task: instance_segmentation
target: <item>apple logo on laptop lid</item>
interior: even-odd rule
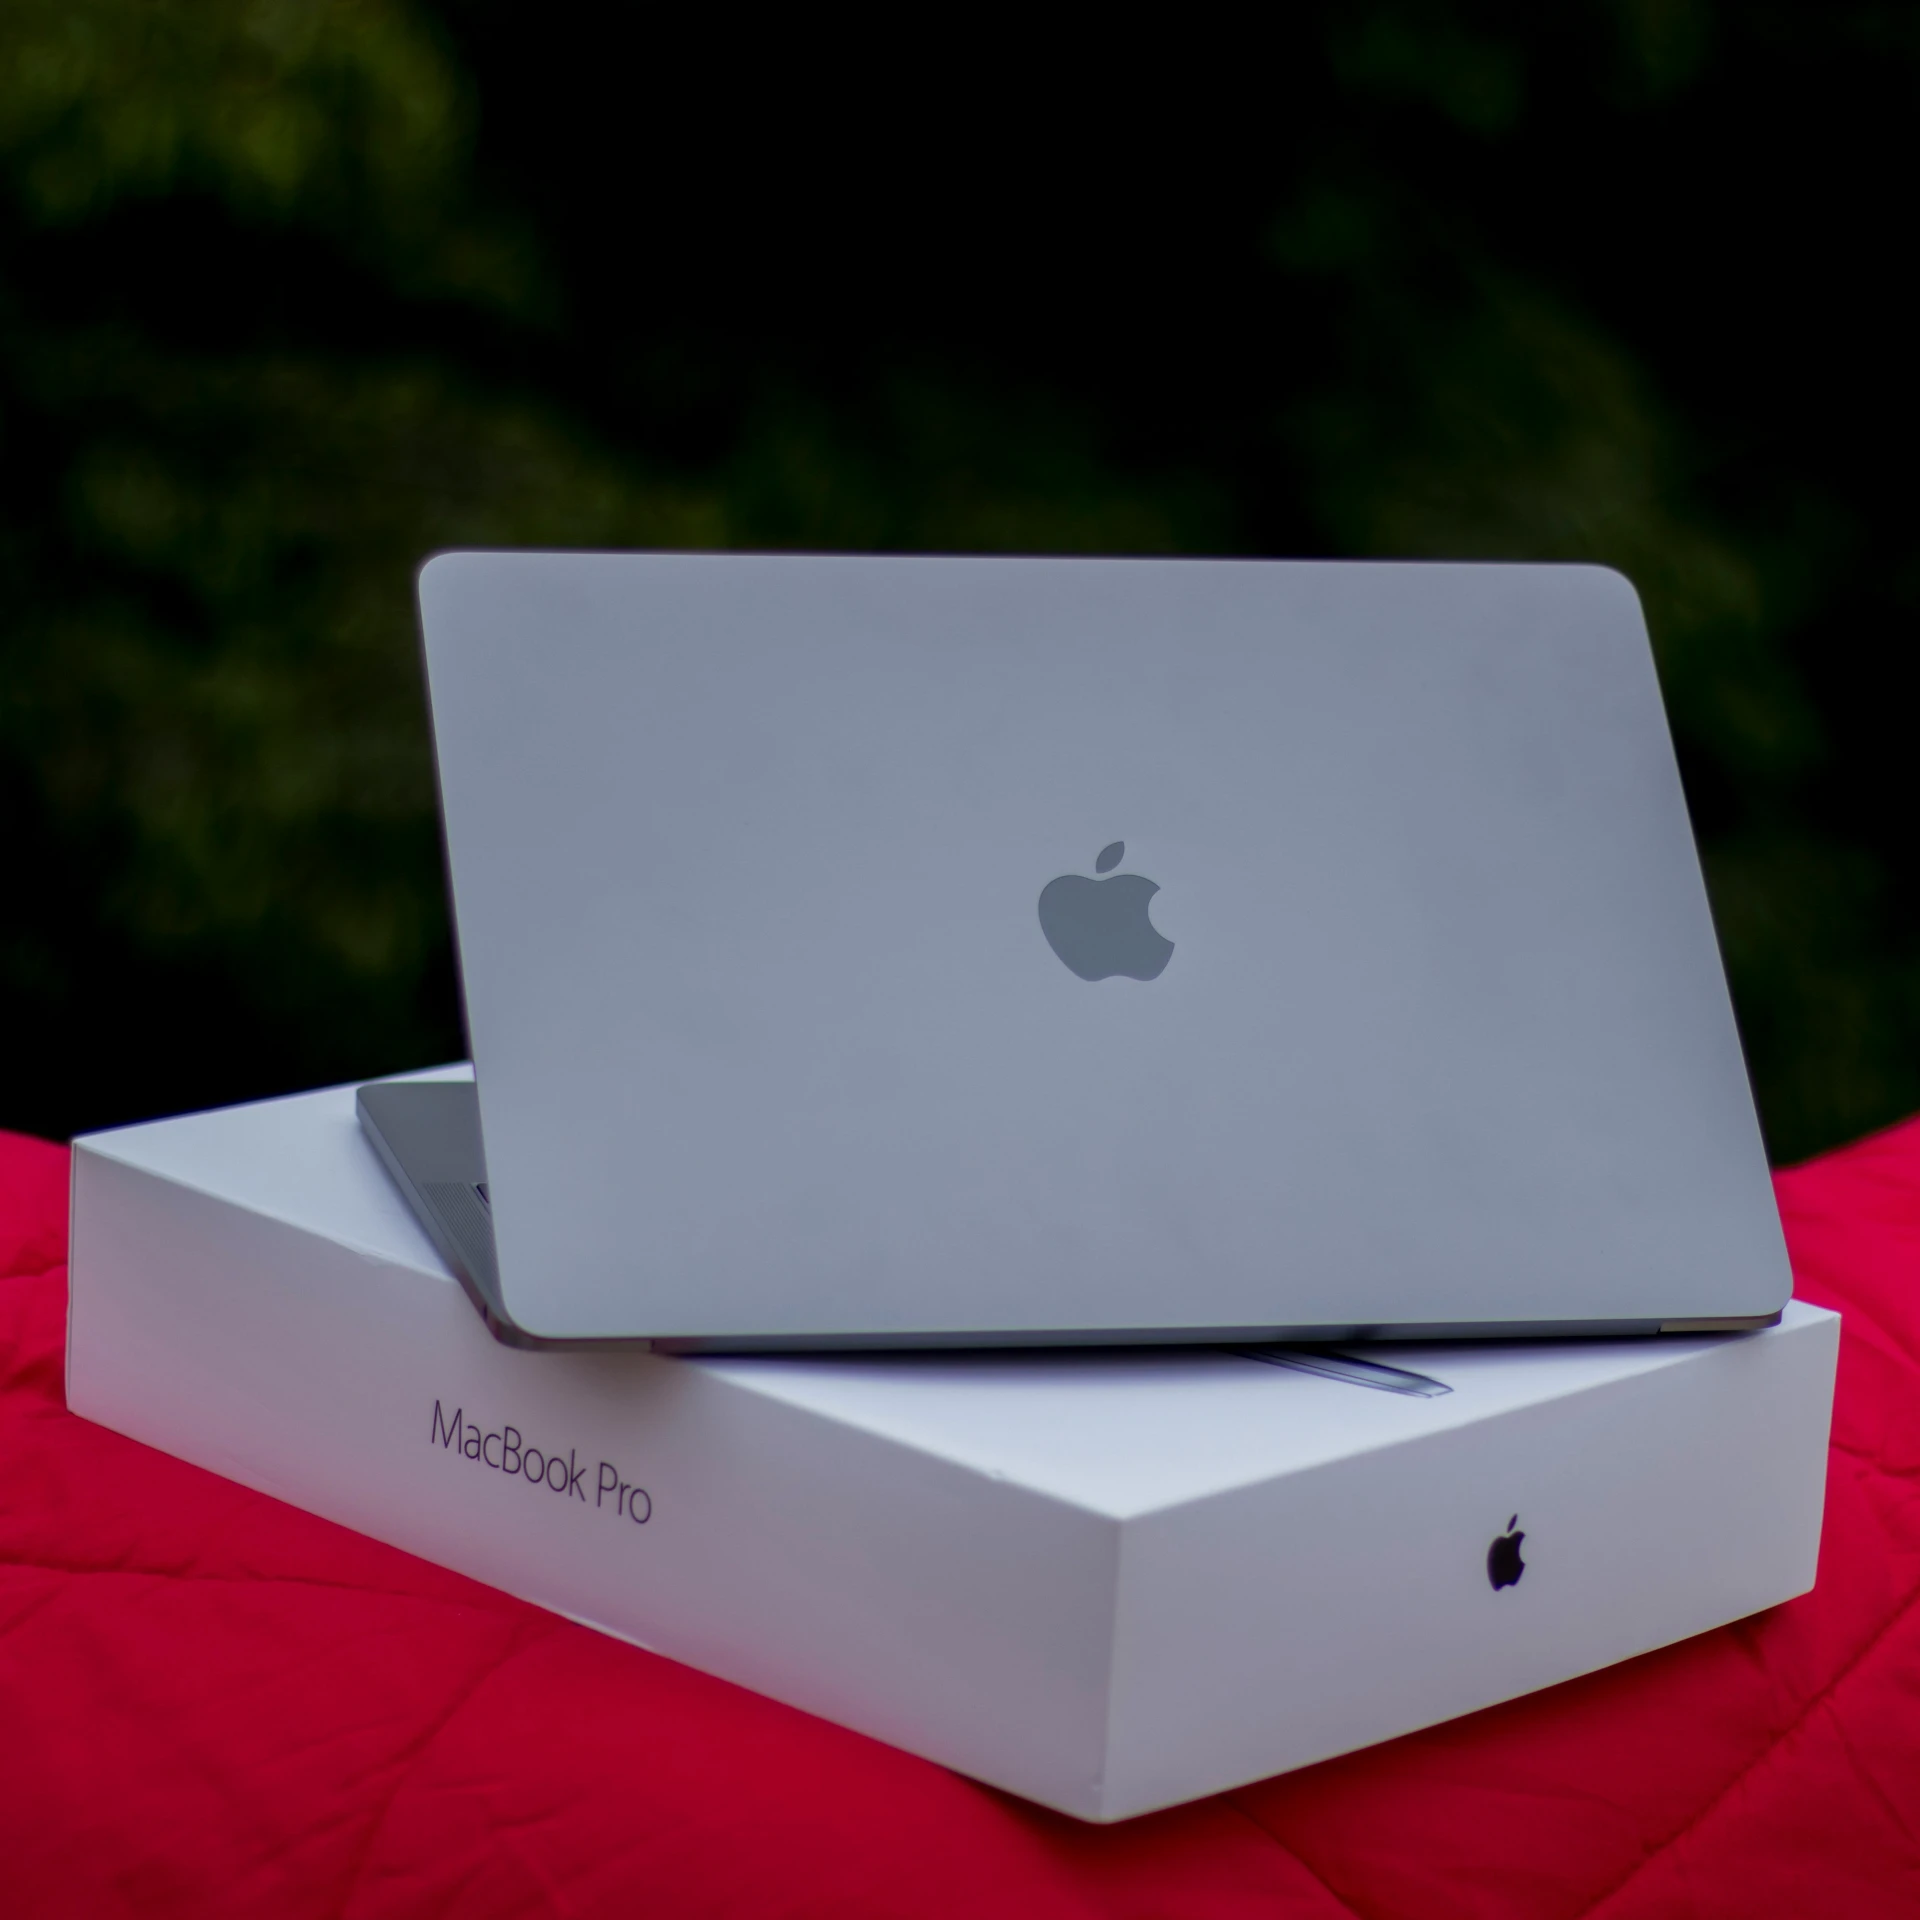
[[[1164,972],[1175,946],[1155,929],[1148,915],[1149,900],[1159,891],[1158,884],[1138,874],[1111,874],[1125,853],[1125,843],[1118,840],[1103,848],[1095,863],[1096,873],[1113,877],[1093,880],[1083,875],[1063,875],[1049,882],[1038,897],[1040,927],[1056,956],[1080,979],[1094,981],[1116,976],[1149,982]]]

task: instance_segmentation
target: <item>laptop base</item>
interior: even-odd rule
[[[885,1334],[810,1334],[793,1336],[552,1339],[521,1328],[506,1308],[500,1290],[475,1086],[464,1080],[378,1082],[359,1088],[356,1105],[360,1125],[392,1179],[497,1340],[515,1348],[598,1351],[631,1348],[681,1353],[754,1353],[1134,1345],[1319,1346],[1381,1341],[1606,1338],[1750,1331],[1778,1324],[1781,1313],[1725,1319],[1540,1321],[1524,1323],[1141,1328],[988,1333],[976,1329]]]

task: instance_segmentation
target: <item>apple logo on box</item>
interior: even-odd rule
[[[1487,1552],[1487,1570],[1490,1583],[1494,1590],[1517,1585],[1526,1568],[1520,1554],[1520,1546],[1526,1536],[1524,1531],[1517,1530],[1517,1514],[1509,1519],[1508,1530],[1494,1539]]]
[[[1169,963],[1175,946],[1152,925],[1147,908],[1158,884],[1134,873],[1099,880],[1067,874],[1050,881],[1038,897],[1039,925],[1056,956],[1078,977],[1091,982],[1116,976],[1145,981],[1157,978]],[[1095,862],[1096,873],[1108,875],[1124,856],[1125,843],[1117,840],[1103,849]]]

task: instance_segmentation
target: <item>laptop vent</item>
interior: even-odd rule
[[[469,1182],[421,1182],[421,1192],[438,1218],[469,1277],[490,1297],[497,1297],[498,1285],[493,1236],[488,1206]]]

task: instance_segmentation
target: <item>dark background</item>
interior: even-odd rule
[[[450,1058],[460,1050],[412,624],[412,567],[448,543],[1598,558],[1630,573],[1646,601],[1772,1151],[1789,1159],[1920,1108],[1920,862],[1909,739],[1920,672],[1914,197],[1920,18],[1913,7],[1674,3],[1300,7],[1257,41],[1096,38],[1042,47],[1030,29],[951,20],[912,45],[876,28],[842,47],[725,18],[706,36],[633,8],[380,0],[0,0],[0,1125],[53,1133]]]

